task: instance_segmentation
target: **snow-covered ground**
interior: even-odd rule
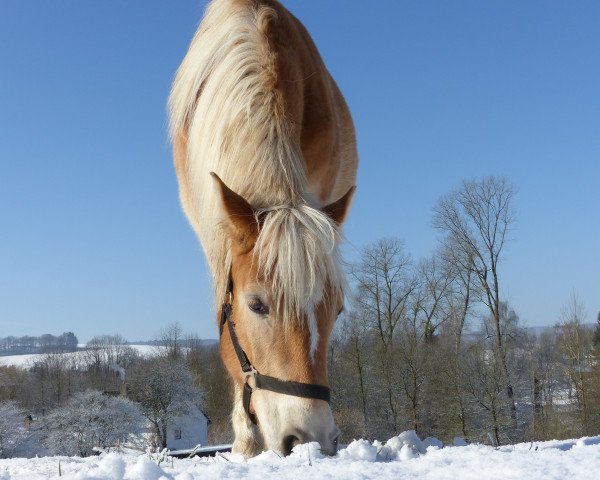
[[[31,368],[36,361],[41,359],[47,354],[23,354],[21,355],[16,355],[0,356],[0,366],[14,366],[24,368]],[[158,354],[164,347],[149,345],[145,345],[131,344],[133,345],[128,345],[136,350],[141,357],[150,357]],[[83,349],[78,351],[67,353],[61,353],[61,355],[75,358],[80,357],[84,358],[86,353]]]
[[[0,460],[0,480],[30,480],[58,478],[60,469],[61,479],[132,480],[180,480],[238,478],[259,479],[271,478],[284,479],[404,479],[467,480],[471,479],[526,480],[542,479],[547,480],[578,480],[597,479],[600,471],[600,436],[575,440],[528,443],[495,448],[481,445],[456,446],[440,448],[433,440],[422,442],[411,432],[405,432],[383,444],[361,440],[355,441],[343,449],[333,458],[324,458],[318,453],[317,444],[301,445],[295,448],[291,456],[282,458],[272,450],[248,461],[232,454],[223,454],[216,458],[170,459],[158,465],[157,460],[145,455],[128,452],[102,454],[98,457],[79,458],[75,457],[47,457],[41,458]]]

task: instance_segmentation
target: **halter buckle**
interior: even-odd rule
[[[250,370],[246,371],[244,370],[242,371],[244,379],[244,382],[247,383],[248,378],[253,377],[255,377],[258,373],[256,369],[251,365],[250,366]]]

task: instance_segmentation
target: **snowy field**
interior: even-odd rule
[[[35,362],[42,359],[47,354],[23,354],[21,355],[14,355],[0,356],[0,366],[14,366],[22,368],[31,368]],[[156,355],[165,349],[164,347],[149,345],[140,345],[134,344],[129,346],[136,350],[141,357],[150,357]],[[75,358],[80,357],[85,358],[86,351],[81,350],[80,351],[60,354],[62,355]]]
[[[54,457],[0,460],[0,480],[33,480],[59,477],[59,463],[61,479],[143,480],[241,479],[353,479],[470,480],[494,479],[503,480],[578,480],[597,479],[600,471],[600,436],[576,440],[529,443],[496,448],[480,445],[456,446],[440,448],[433,440],[422,442],[411,432],[405,432],[383,444],[361,440],[355,441],[343,449],[333,458],[323,458],[318,454],[317,444],[301,445],[295,448],[291,456],[282,458],[274,452],[266,452],[247,462],[234,454],[223,454],[217,458],[169,459],[158,465],[157,460],[141,454],[113,452],[96,457]]]

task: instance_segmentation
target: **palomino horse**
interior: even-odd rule
[[[352,120],[342,95],[326,69],[308,33],[298,20],[275,0],[213,0],[209,6],[178,71],[169,100],[174,159],[183,208],[201,242],[214,278],[215,296],[221,333],[221,355],[234,384],[234,407],[232,417],[235,438],[233,450],[250,457],[267,448],[289,454],[295,444],[318,440],[324,453],[335,454],[338,434],[328,401],[327,348],[334,322],[342,307],[344,279],[338,253],[339,230],[347,212],[353,194],[357,167],[357,154]]]

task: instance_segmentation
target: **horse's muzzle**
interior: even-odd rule
[[[291,434],[285,435],[282,440],[279,450],[285,455],[289,455],[296,446],[302,444],[313,442],[318,442],[321,447],[321,453],[325,455],[332,456],[336,454],[338,449],[338,442],[340,431],[335,425],[332,431],[322,432],[314,434],[306,433],[301,430],[296,430]]]

